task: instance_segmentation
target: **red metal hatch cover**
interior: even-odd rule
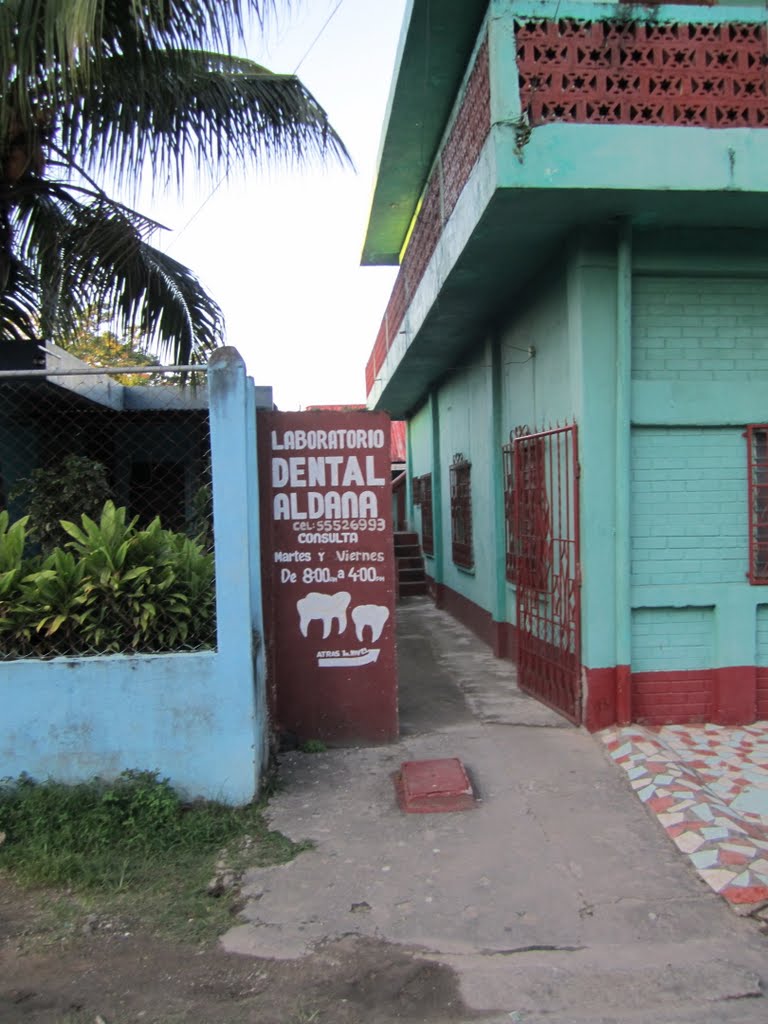
[[[395,776],[395,788],[400,809],[407,813],[427,813],[461,811],[474,808],[475,800],[471,783],[462,762],[457,758],[402,762],[400,771]]]

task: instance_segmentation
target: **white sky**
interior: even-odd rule
[[[257,384],[273,386],[276,405],[285,411],[313,404],[359,403],[365,400],[364,371],[396,273],[395,269],[358,266],[371,199],[381,132],[406,0],[345,0],[298,71],[301,79],[325,109],[353,157],[355,170],[332,164],[290,172],[251,172],[225,183],[188,224],[212,189],[191,179],[180,203],[159,199],[140,201],[141,210],[174,230],[154,237],[154,243],[191,268],[224,310],[228,342],[241,352]],[[246,55],[277,72],[294,72],[338,0],[301,0],[281,16],[267,41],[253,33]]]

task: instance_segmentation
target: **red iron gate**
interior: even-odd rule
[[[581,722],[579,495],[578,445],[577,428],[575,424],[532,434],[519,432],[513,439],[513,491],[515,571],[517,589],[518,659],[518,679],[520,687],[576,723]]]

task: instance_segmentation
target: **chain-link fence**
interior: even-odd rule
[[[214,648],[216,639],[210,432],[205,372],[166,374],[154,368],[118,372],[0,373],[0,659],[187,651]]]

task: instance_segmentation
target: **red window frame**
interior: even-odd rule
[[[423,552],[430,555],[434,555],[434,534],[432,500],[432,474],[425,474],[419,478],[420,482],[422,545]]]
[[[456,454],[450,467],[450,495],[452,546],[452,557],[454,564],[461,568],[470,569],[474,568],[474,561],[472,537],[472,511],[471,464],[462,454]]]
[[[420,506],[422,501],[422,487],[421,485],[422,477],[414,476],[412,479],[412,501],[414,506]]]
[[[747,577],[752,585],[768,585],[768,424],[752,424],[747,427],[748,492],[749,542],[749,566]]]

